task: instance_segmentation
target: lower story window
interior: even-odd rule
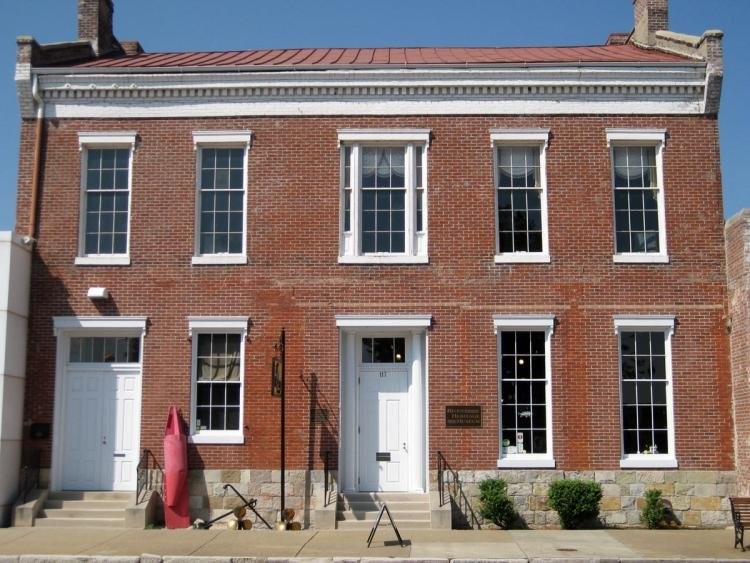
[[[623,466],[655,466],[666,462],[669,467],[674,457],[674,441],[672,433],[671,379],[670,350],[671,328],[645,324],[626,326],[619,326],[620,370]],[[647,322],[643,319],[630,319],[630,323]]]
[[[501,467],[553,467],[551,421],[550,366],[550,338],[553,319],[549,317],[495,317],[495,325],[498,333],[499,365],[500,457],[497,464]]]
[[[247,323],[246,318],[210,319],[192,318],[190,322],[193,345],[192,411],[191,440],[197,443],[241,443],[243,439],[242,423],[243,419],[244,340]]]

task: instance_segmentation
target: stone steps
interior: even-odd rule
[[[383,504],[387,505],[394,522],[399,529],[430,529],[430,514],[429,495],[418,493],[393,493],[359,492],[357,493],[344,493],[339,495],[337,503],[337,528],[343,530],[358,530],[370,529],[374,524]],[[380,527],[390,527],[389,519],[385,515],[381,522]]]
[[[122,528],[125,523],[125,509],[134,501],[134,494],[127,492],[93,491],[51,491],[39,515],[35,520],[34,525],[40,527],[65,527],[88,528],[93,527]]]

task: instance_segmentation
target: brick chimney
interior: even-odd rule
[[[668,30],[668,0],[633,0],[635,25],[632,40],[637,44],[645,46],[654,46],[656,42],[655,35],[657,31]]]
[[[122,48],[113,33],[113,20],[114,6],[112,0],[78,0],[78,39],[90,42],[97,56],[121,52]]]

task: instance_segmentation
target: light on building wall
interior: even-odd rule
[[[109,294],[107,288],[103,287],[90,287],[88,290],[87,297],[92,300],[104,300],[109,299]]]
[[[518,363],[519,365],[523,365],[525,364],[525,360],[523,358],[519,358]]]

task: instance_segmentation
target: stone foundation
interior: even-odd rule
[[[672,503],[674,514],[683,527],[694,528],[710,528],[725,527],[732,524],[728,496],[735,494],[736,473],[727,471],[654,470],[575,471],[533,470],[513,470],[473,471],[458,471],[460,484],[466,500],[454,502],[454,526],[461,522],[472,522],[466,501],[470,504],[476,516],[483,526],[492,527],[489,523],[483,521],[479,515],[479,482],[487,478],[503,478],[508,485],[508,493],[514,501],[519,514],[529,528],[559,528],[558,514],[549,507],[547,494],[550,482],[560,479],[580,479],[596,481],[602,485],[603,497],[600,506],[600,518],[605,526],[618,527],[639,527],[644,492],[648,489],[660,489],[664,497]],[[431,487],[436,488],[437,484],[433,482]]]
[[[272,525],[277,518],[277,512],[280,508],[280,490],[281,472],[277,470],[189,470],[189,496],[191,521],[200,518],[207,521],[227,512],[243,502],[230,489],[224,490],[224,484],[230,484],[247,499],[257,498],[256,510]],[[301,523],[304,528],[315,527],[315,510],[323,507],[324,491],[324,470],[286,470],[285,507],[295,510],[296,514],[294,520]],[[254,526],[265,527],[249,509],[246,517],[252,520]],[[216,523],[217,527],[227,522],[231,517]],[[330,498],[335,502],[335,492]]]

